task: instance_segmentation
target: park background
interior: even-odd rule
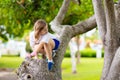
[[[1,56],[0,61],[0,71],[10,71],[15,72],[18,67],[19,67],[25,56],[24,53],[30,53],[31,51],[29,44],[29,33],[33,30],[33,26],[34,22],[38,19],[44,19],[49,23],[56,15],[62,3],[62,0],[56,1],[58,0],[51,0],[47,1],[45,0],[41,1],[37,0],[26,0],[22,3],[19,2],[21,1],[15,0],[0,0],[0,46],[1,44],[0,52]],[[73,80],[71,79],[78,80],[100,80],[101,72],[102,74],[103,60],[104,50],[102,49],[101,57],[97,58],[96,57],[96,50],[90,47],[90,43],[94,43],[95,45],[96,41],[100,41],[100,40],[97,28],[92,31],[92,32],[84,34],[78,35],[81,37],[83,35],[86,43],[86,47],[84,49],[80,50],[80,57],[81,55],[80,61],[77,65],[77,73],[75,74],[72,73],[71,66],[72,65],[71,62],[69,46],[68,47],[64,56],[65,57],[62,64],[62,74],[63,80]],[[70,9],[68,11],[62,24],[67,24],[71,25],[83,20],[84,20],[94,14],[93,10],[92,1],[90,0],[79,0],[82,2],[78,4],[73,0],[70,5]],[[51,33],[55,33],[50,29],[50,25],[49,27],[49,30]],[[18,45],[20,46],[18,50],[17,51]]]

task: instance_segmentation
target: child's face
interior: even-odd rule
[[[43,35],[47,33],[48,31],[48,27],[47,26],[41,30],[40,35]]]

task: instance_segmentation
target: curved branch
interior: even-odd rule
[[[72,36],[73,36],[84,33],[90,30],[91,30],[97,26],[96,23],[96,21],[95,16],[93,16],[88,19],[84,21],[80,22],[75,25],[74,24],[71,28],[72,31],[70,32],[73,32]]]
[[[61,24],[64,18],[69,6],[70,2],[70,0],[64,0],[62,5],[57,15],[54,19],[54,20],[50,22],[51,27],[54,32],[59,33],[61,31],[62,27],[63,26],[57,26]],[[58,30],[58,28],[59,28],[59,29]]]
[[[115,34],[115,26],[116,28],[115,23],[115,15],[114,8],[114,4],[112,0],[104,0],[105,7],[106,19],[107,33],[108,36],[107,39],[108,37],[110,41],[115,35],[114,32]]]
[[[17,1],[17,3],[21,5],[22,4],[24,4],[25,0],[20,0],[22,1]]]
[[[106,31],[106,24],[105,15],[102,3],[102,0],[97,0],[99,1],[95,0],[92,0],[94,8],[94,9],[96,20],[98,27],[99,32],[102,39],[104,42]]]
[[[119,80],[120,66],[120,46],[116,51],[113,61],[111,66],[106,80]]]
[[[120,4],[120,0],[118,0],[118,4]]]
[[[67,11],[70,3],[70,0],[64,0],[62,5],[57,15],[54,20],[58,22],[59,23],[61,23],[62,22]]]

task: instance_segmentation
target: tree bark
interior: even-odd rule
[[[114,58],[110,67],[110,68],[109,72],[105,80],[120,80],[120,47],[119,47],[116,52]]]
[[[119,77],[120,76],[120,69],[119,69],[120,65],[119,64],[120,64],[120,47],[117,48],[114,58],[113,59],[111,66],[110,66],[110,69],[107,77],[106,80],[120,80],[120,77]],[[115,27],[116,34],[120,34],[120,29],[119,26],[120,26],[120,20],[119,17],[120,17],[120,12],[119,11],[120,10],[120,4],[118,3],[118,4],[115,4],[115,15],[116,15],[116,27]],[[120,36],[120,35],[116,35],[117,36],[116,44],[118,44],[118,46],[120,46],[119,40],[118,40]],[[115,35],[115,34],[114,34]]]
[[[79,61],[80,57],[79,48],[79,36],[75,36],[77,37],[72,38],[69,43],[69,47],[71,56],[72,70],[72,73],[75,74],[77,73],[76,65]],[[76,59],[76,57],[77,58],[77,62]],[[77,57],[76,56],[77,54]]]
[[[118,26],[116,26],[116,20],[117,18],[117,23],[119,23],[117,17],[115,19],[114,5],[112,0],[104,0],[104,4],[105,8],[104,6],[105,11],[105,16],[106,21],[104,20],[104,16],[100,15],[103,14],[101,13],[101,10],[103,10],[103,11],[102,12],[104,12],[104,10],[102,8],[101,6],[102,1],[98,0],[100,1],[93,0],[94,10],[96,15],[97,23],[98,27],[102,27],[97,29],[104,31],[105,31],[103,36],[103,34],[100,34],[102,37],[104,45],[105,52],[104,57],[104,66],[102,75],[101,80],[119,80],[119,78],[118,73],[120,73],[116,70],[119,65],[115,64],[120,62],[116,62],[117,58],[116,60],[117,57],[116,56],[114,57],[115,54],[117,49],[119,46],[119,39],[118,35],[115,34],[119,33],[118,30]],[[118,51],[117,54],[115,55],[118,55]],[[105,24],[103,23],[106,22]],[[102,16],[102,20],[101,18]],[[117,15],[117,12],[116,13]]]
[[[77,53],[76,51],[77,57],[77,62],[75,63],[79,64],[80,62],[80,56],[81,58],[80,54],[80,50],[79,52],[80,47],[78,46],[80,46],[79,41],[80,37],[78,36],[76,36],[77,40],[76,44],[77,42]]]
[[[92,0],[93,5],[96,19],[97,25],[99,32],[100,35],[103,42],[105,41],[106,27],[106,23],[105,14],[102,2],[102,0]]]
[[[116,23],[116,34],[120,34],[120,26],[119,28],[120,24],[120,3],[116,4],[115,5],[115,11]],[[119,40],[118,39],[118,44],[120,45],[119,41],[120,41],[120,35],[116,35]],[[119,1],[120,1],[120,0],[119,0]]]
[[[115,18],[114,5],[112,0],[105,0],[105,6],[106,20],[106,24],[107,30],[105,38],[105,47],[104,45],[105,49],[104,62],[103,74],[102,75],[103,77],[101,79],[105,80],[107,77],[109,73],[110,67],[112,63],[117,47],[118,49],[118,44],[116,43],[117,41],[116,33],[115,29],[116,27]]]
[[[70,0],[64,0],[62,5],[57,15],[50,23],[52,29],[55,33],[60,34],[62,30],[62,29],[63,25],[62,27],[61,23],[63,20],[68,9],[70,2]]]
[[[29,58],[25,59],[25,60],[21,65],[17,72],[18,78],[18,80],[49,80],[47,79],[51,80],[62,80],[60,78],[58,79],[58,75],[53,72],[50,72],[47,70],[47,64],[46,60],[40,59],[42,60],[30,59],[32,58]],[[53,71],[54,71],[57,69],[55,68],[54,69]],[[57,67],[55,66],[53,67]]]

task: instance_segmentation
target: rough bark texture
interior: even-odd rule
[[[32,58],[28,58],[23,62],[22,63],[22,64],[18,70],[17,76],[18,75],[19,76],[18,79],[21,80],[49,80],[47,79],[52,80],[61,80],[56,78],[59,78],[56,76],[59,76],[55,74],[57,73],[53,72],[56,70],[56,66],[54,66],[54,70],[52,72],[48,71],[47,64],[46,60],[40,59],[42,60],[30,59]]]
[[[120,2],[119,4],[115,4],[115,10],[116,22],[116,34],[120,34]],[[119,40],[120,42],[120,35],[116,35]],[[118,44],[120,44],[119,42]]]
[[[79,48],[80,50],[79,44],[80,46],[79,41],[80,37],[79,36],[75,36],[77,37],[77,50],[76,55],[77,53],[76,57],[77,55],[77,59],[76,63],[79,64],[80,62],[80,56],[81,58],[80,53]]]
[[[103,71],[102,75],[101,80],[119,80],[119,71],[118,67],[119,65],[115,63],[120,63],[119,62],[118,56],[117,58],[119,51],[119,49],[117,53],[116,52],[117,48],[118,50],[119,44],[119,35],[116,34],[120,33],[118,30],[119,30],[119,25],[120,23],[118,17],[120,15],[115,15],[117,16],[115,19],[114,5],[112,0],[104,0],[104,8],[104,10],[102,9],[102,7],[100,6],[103,6],[103,5],[101,5],[102,2],[102,0],[96,1],[97,0],[93,0],[94,10],[96,15],[97,23],[99,30],[101,30],[105,31],[104,34],[105,35],[100,34],[102,37],[104,45],[105,52],[104,59],[104,64]],[[102,14],[100,11],[103,10],[103,12],[104,12],[105,9],[105,19],[104,21],[103,18],[104,20],[104,16],[100,15]],[[116,13],[117,14],[118,14],[117,10]],[[116,60],[118,59],[118,62]],[[103,23],[106,22],[105,24]],[[116,24],[117,22],[117,26]],[[116,8],[115,9],[116,11]],[[102,16],[102,19],[101,18]],[[99,28],[100,27],[102,28]]]
[[[118,47],[115,54],[114,58],[110,67],[110,69],[106,80],[120,80],[120,67],[119,69],[120,65],[120,47],[119,47]],[[120,46],[119,40],[117,39],[120,39],[120,35],[116,35],[119,34],[120,34],[120,17],[119,19],[120,15],[120,11],[119,13],[120,8],[120,4],[115,4],[115,9],[116,23],[116,29],[115,27],[116,34],[113,34],[117,36],[116,44],[118,44],[118,46]]]
[[[90,30],[91,30],[96,27],[96,22],[95,15],[92,16],[86,20],[84,21],[79,22],[71,27],[72,33],[73,31],[72,36],[74,36],[80,34],[82,34]]]
[[[62,34],[61,33],[63,26],[62,27],[61,23],[63,20],[67,11],[69,6],[70,0],[64,0],[62,5],[57,15],[54,19],[54,20],[51,21],[50,24],[53,31],[58,34]]]
[[[114,57],[115,52],[117,48],[116,39],[115,32],[116,34],[115,29],[116,25],[115,24],[115,16],[114,9],[114,5],[112,0],[108,1],[109,0],[105,0],[104,3],[105,3],[105,7],[106,19],[106,24],[107,30],[105,38],[105,46],[104,44],[105,48],[105,52],[104,61],[105,59],[104,63],[103,76],[102,74],[103,77],[102,78],[103,80],[107,78],[111,64],[112,64],[112,61]]]
[[[95,15],[98,29],[99,31],[99,33],[103,42],[104,42],[105,38],[106,30],[106,24],[105,13],[103,7],[102,0],[92,0],[94,8]]]
[[[110,68],[108,75],[105,80],[120,80],[120,47],[119,47],[116,52],[114,58],[114,60],[113,60],[111,65]]]
[[[104,76],[100,79],[107,80],[107,77],[109,77],[109,71],[114,57],[116,50],[118,47],[118,42],[117,44],[118,40],[116,36],[116,27],[115,18],[114,5],[112,0],[105,0],[105,6],[106,20],[107,30],[105,38],[105,46],[104,44],[105,48],[104,63],[104,67],[102,76]],[[114,80],[113,78],[112,80]]]

